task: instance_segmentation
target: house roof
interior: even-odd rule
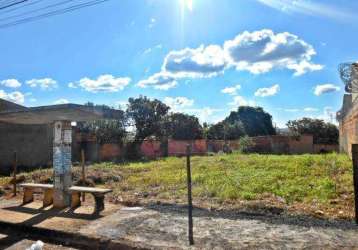
[[[0,112],[4,111],[13,110],[23,110],[27,108],[25,107],[20,105],[6,100],[0,98]]]
[[[0,111],[0,121],[9,123],[24,124],[47,124],[51,123],[55,121],[89,121],[101,119],[117,119],[122,114],[120,110],[116,110],[99,106],[89,106],[74,104],[60,104],[62,105],[57,105],[34,107],[18,109],[8,110],[4,111]]]

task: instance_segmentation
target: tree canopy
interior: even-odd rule
[[[128,118],[132,120],[136,128],[135,140],[144,140],[146,137],[151,136],[162,137],[164,132],[162,128],[164,119],[168,112],[170,108],[165,104],[159,100],[156,99],[152,100],[144,96],[145,97],[141,96],[137,98],[129,98],[129,102],[127,110],[127,114]]]
[[[197,117],[181,113],[172,113],[168,115],[167,116],[165,120],[165,128],[166,134],[169,138],[177,140],[187,140],[202,139],[203,137],[203,129]]]
[[[337,144],[339,136],[339,131],[336,125],[329,123],[322,121],[324,120],[307,118],[303,118],[301,119],[288,121],[287,126],[289,129],[291,134],[296,135],[302,135],[307,134],[313,136],[313,140],[315,144]]]

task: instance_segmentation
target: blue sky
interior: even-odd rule
[[[331,121],[334,113],[340,108],[344,89],[337,71],[338,63],[357,60],[358,18],[354,15],[358,9],[358,2],[349,0],[308,1],[268,0],[110,0],[105,3],[74,12],[0,30],[0,97],[30,106],[35,106],[69,102],[82,104],[88,101],[113,106],[123,105],[129,97],[144,95],[164,101],[174,110],[197,115],[201,121],[216,122],[225,117],[240,105],[259,105],[273,115],[274,122],[282,128],[288,120],[305,116],[321,118]],[[0,26],[10,21],[9,16],[45,6],[51,2],[45,0],[36,5],[8,13],[0,12]]]

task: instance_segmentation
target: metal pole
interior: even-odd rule
[[[17,180],[17,153],[18,152],[14,151],[13,166],[13,195],[16,196],[17,192],[17,186],[16,188],[17,182],[16,184]]]
[[[86,179],[85,174],[85,154],[84,149],[81,149],[81,158],[82,174],[82,184],[84,187]],[[85,201],[85,193],[82,193],[82,201]]]
[[[358,223],[358,144],[352,144],[352,151],[353,169],[353,179],[354,189],[355,207],[355,220],[357,225]]]
[[[193,210],[192,203],[192,192],[191,187],[192,189],[191,176],[191,171],[190,160],[191,148],[189,144],[188,144],[186,149],[187,157],[187,180],[188,200],[188,231],[189,243],[190,245],[194,245],[193,232],[193,227],[192,208]]]

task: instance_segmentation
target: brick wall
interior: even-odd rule
[[[140,148],[141,154],[142,155],[148,158],[154,158],[163,156],[164,154],[162,151],[161,147],[161,143],[160,141],[152,140],[146,140],[141,144]]]
[[[339,151],[347,153],[351,156],[351,144],[358,144],[358,99],[352,100],[352,95],[346,94],[344,96],[342,109],[337,113],[337,117],[339,121]]]
[[[181,156],[186,155],[186,148],[189,143],[191,146],[191,151],[193,155],[204,155],[208,153],[207,141],[204,139],[201,140],[187,141],[181,140],[183,141],[175,140],[168,140],[168,155],[171,156]]]

